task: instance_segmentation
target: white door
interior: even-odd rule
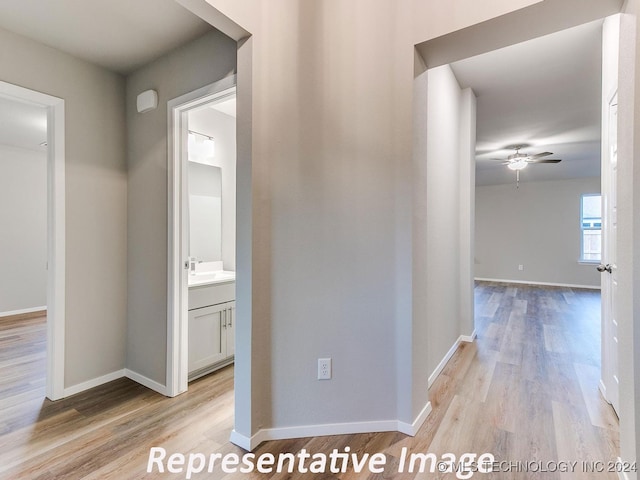
[[[605,130],[607,134],[605,140],[606,146],[602,160],[602,172],[603,224],[603,246],[602,264],[597,268],[602,274],[602,323],[603,327],[602,366],[603,392],[607,401],[611,403],[616,412],[619,412],[618,338],[617,303],[618,283],[616,245],[617,235],[617,98],[617,93],[610,98],[609,105],[608,124]]]

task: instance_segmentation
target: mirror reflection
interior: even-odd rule
[[[199,262],[213,262],[222,260],[222,177],[221,168],[190,161],[188,165],[189,217],[189,232],[190,256],[195,258]]]

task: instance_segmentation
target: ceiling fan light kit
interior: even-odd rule
[[[515,153],[508,156],[506,160],[498,159],[493,159],[500,161],[510,169],[516,172],[516,187],[519,188],[520,175],[520,171],[527,167],[531,163],[558,163],[562,161],[559,159],[549,159],[543,158],[553,154],[550,152],[544,152],[531,155],[518,152],[520,149],[525,148],[525,145],[518,145],[512,147],[515,151]]]
[[[517,160],[511,161],[507,165],[509,169],[517,171],[521,170],[527,167],[528,163],[525,158],[522,158]]]

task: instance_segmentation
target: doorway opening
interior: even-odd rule
[[[169,156],[170,160],[169,211],[169,279],[167,395],[175,396],[188,390],[188,382],[233,362],[235,351],[235,250],[236,120],[235,116],[236,78],[232,76],[177,98],[169,102]]]
[[[447,128],[452,164],[457,155],[458,165],[443,165],[444,155],[427,155],[428,168],[450,183],[442,196],[436,184],[438,209],[450,213],[464,247],[466,195],[470,188],[477,227],[470,230],[475,246],[470,265],[464,265],[465,248],[460,248],[460,290],[464,296],[465,266],[484,281],[476,290],[476,304],[479,363],[488,372],[485,377],[489,395],[481,408],[489,410],[496,404],[508,411],[521,412],[521,422],[535,424],[544,417],[560,425],[574,423],[572,404],[588,404],[592,423],[606,426],[608,439],[597,448],[607,454],[607,443],[618,438],[619,421],[599,393],[599,383],[605,372],[606,357],[601,358],[600,346],[607,341],[601,333],[600,298],[600,276],[593,263],[581,262],[580,200],[583,194],[599,193],[605,186],[600,177],[601,143],[605,136],[603,108],[607,96],[600,79],[603,74],[603,37],[608,17],[521,44],[517,43],[485,54],[427,69],[428,117],[427,128]],[[465,113],[462,102],[465,90],[472,89],[477,101],[477,142],[473,158],[487,163],[483,172],[478,168],[475,183],[465,177]],[[560,58],[555,55],[571,45],[581,47],[591,44],[582,66],[577,55],[570,52]],[[427,129],[428,153],[448,139]],[[531,444],[544,444],[546,433],[529,430]],[[534,42],[544,44],[536,65],[520,66],[534,58]],[[519,82],[531,84],[528,90],[505,92]],[[492,65],[482,64],[482,57],[493,57],[506,54]],[[539,92],[534,84],[559,75]],[[557,444],[563,448],[574,442],[560,437]],[[529,164],[528,160],[553,159],[545,164]],[[551,45],[557,36],[566,38],[557,46]],[[501,392],[509,390],[510,394],[494,403]],[[553,101],[550,107],[541,100],[545,95]],[[493,183],[486,181],[490,173],[499,179]],[[569,81],[570,75],[578,74],[580,82]],[[520,385],[526,385],[529,390],[516,393]],[[553,113],[554,103],[561,108],[558,115]],[[536,398],[534,390],[546,393]],[[580,291],[574,287],[592,287]]]
[[[9,271],[9,284],[4,286],[13,293],[7,298],[3,298],[4,303],[0,308],[10,315],[31,316],[46,309],[46,369],[45,394],[51,401],[64,397],[65,271],[64,120],[64,100],[8,83],[0,81],[0,106],[11,117],[18,130],[2,147],[9,150],[10,155],[3,156],[3,178],[13,177],[16,182],[12,188],[17,196],[11,201],[7,214],[14,217],[8,224],[20,229],[19,233],[10,227],[7,235],[3,236],[3,242],[14,242],[14,246],[3,244],[3,253],[20,250],[21,258],[11,265],[7,264],[3,272]],[[22,275],[29,277],[23,282],[16,281]],[[25,189],[32,189],[32,195],[25,195]],[[31,215],[25,223],[25,215]],[[2,191],[7,194],[8,187]]]
[[[595,264],[581,261],[580,201],[583,194],[593,194],[605,189],[600,173],[605,133],[603,108],[607,92],[600,77],[611,76],[602,57],[611,53],[604,47],[609,17],[472,57],[429,69],[428,88],[443,86],[441,95],[429,94],[429,109],[440,106],[450,117],[462,115],[460,105],[465,89],[472,89],[477,99],[476,181],[471,186],[475,223],[475,250],[470,267],[477,279],[512,285],[481,288],[477,314],[488,318],[508,312],[494,323],[481,321],[476,325],[479,335],[497,339],[490,349],[498,355],[500,365],[522,365],[527,355],[529,361],[577,353],[576,366],[569,362],[553,364],[554,373],[562,371],[575,380],[574,385],[587,389],[591,405],[607,407],[598,392],[599,380],[604,377],[608,360],[605,350],[600,361],[600,345],[608,340],[599,332],[605,320],[600,318],[600,277]],[[569,305],[567,326],[577,329],[571,332],[564,331],[550,321],[540,323],[525,335],[535,315],[527,318],[526,306],[529,299],[532,309],[544,307],[536,318],[544,320],[552,306],[577,301],[589,314],[576,313],[581,321],[572,321]],[[452,214],[464,215],[466,179],[461,173],[465,161],[464,152],[457,147],[461,166],[443,166],[442,162],[431,169],[444,168],[453,194],[448,204],[461,203]],[[439,125],[450,122],[449,136],[463,144],[464,119],[455,121],[444,115],[438,115]],[[540,285],[517,297],[518,283]],[[586,298],[570,290],[577,287],[596,289]],[[575,346],[582,340],[590,342],[591,357]],[[524,91],[508,90],[519,82],[529,86]],[[576,46],[585,56],[572,53],[557,55]],[[540,92],[534,83],[552,79]],[[529,164],[529,160],[553,159],[542,164]],[[465,265],[461,265],[461,280],[466,282]],[[564,286],[567,292],[553,291],[552,286]],[[460,222],[460,235],[464,243],[464,222]],[[493,65],[482,64],[487,57],[492,57]],[[448,105],[441,105],[447,95],[452,99]],[[540,100],[545,96],[551,100],[551,106]],[[537,56],[538,65],[526,64]],[[521,160],[525,165],[511,164],[512,160]],[[541,343],[534,348],[530,342],[535,339]],[[456,185],[456,178],[462,179],[462,188]],[[555,44],[556,37],[563,37],[563,42]],[[617,75],[617,63],[611,71]],[[440,141],[443,136],[430,135]],[[568,80],[577,74],[577,81]],[[559,115],[552,113],[559,106]],[[553,389],[552,381],[546,388]]]
[[[581,219],[581,200],[586,195],[601,194],[601,144],[603,140],[603,89],[601,79],[603,72],[603,42],[607,21],[601,19],[452,63],[449,67],[462,88],[472,88],[477,98],[477,140],[476,151],[474,276],[477,280],[512,284],[515,289],[521,284],[550,287],[600,289],[601,276],[595,268],[599,262],[584,258]],[[571,340],[581,338],[592,343],[584,346],[597,353],[592,362],[600,369],[600,336],[592,339],[590,333],[600,331],[599,302],[588,302],[598,315],[587,315],[591,322],[588,336],[576,331]],[[479,304],[480,314],[487,307]],[[597,381],[592,387],[597,391]]]

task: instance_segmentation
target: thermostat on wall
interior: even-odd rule
[[[157,108],[158,102],[158,93],[154,90],[148,90],[141,93],[137,96],[137,109],[138,113],[143,113]]]

